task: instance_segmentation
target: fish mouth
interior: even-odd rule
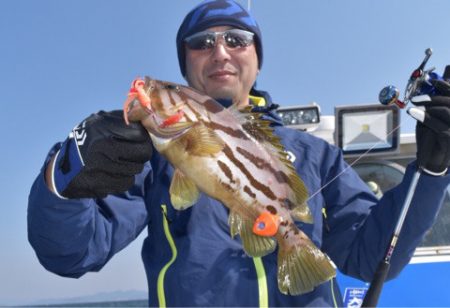
[[[159,126],[155,129],[150,132],[153,134],[157,137],[167,139],[175,139],[181,136],[190,129],[193,125],[190,123],[181,123],[181,125],[179,125],[175,124],[169,127],[161,128]]]
[[[156,116],[153,110],[149,107],[144,107],[137,97],[125,103],[124,111],[124,117],[127,124],[131,121],[132,122],[143,121],[141,120],[149,116],[156,119]]]
[[[145,80],[140,78],[136,78],[132,83],[126,100],[124,104],[123,111],[124,119],[127,125],[128,125],[131,120],[135,122],[140,121],[144,118],[149,114],[153,113],[151,106],[151,100],[149,94],[145,90]],[[151,84],[154,81],[150,80]],[[141,105],[138,108],[137,105]]]

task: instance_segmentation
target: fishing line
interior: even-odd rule
[[[355,164],[364,157],[372,150],[382,142],[381,140],[377,142],[370,148],[362,154],[355,160],[345,168],[333,178],[319,189],[319,190],[312,194],[306,201],[310,200],[324,189],[330,184],[334,181]],[[388,133],[387,136],[389,136],[392,134],[401,127],[401,124],[399,124]]]

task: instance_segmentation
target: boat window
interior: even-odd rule
[[[450,246],[450,185],[447,189],[446,195],[440,211],[438,215],[437,220],[431,229],[426,234],[424,239],[419,247],[442,246]]]
[[[383,193],[399,184],[402,180],[404,175],[405,169],[404,167],[396,163],[384,161],[375,161],[371,162],[366,162],[355,164],[353,168],[379,198],[381,197]],[[428,231],[419,247],[450,246],[450,186],[449,186],[446,193],[443,204],[436,221],[432,228]]]
[[[405,169],[405,168],[398,164],[392,162],[380,161],[376,161],[374,162],[369,162],[359,163],[353,166],[355,170],[361,178],[372,190],[376,195],[380,198],[384,192],[396,186],[402,181]]]

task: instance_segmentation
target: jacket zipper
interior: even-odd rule
[[[264,265],[262,261],[261,257],[254,257],[253,259],[256,271],[257,277],[259,296],[259,307],[264,308],[268,307],[268,297],[267,280]]]
[[[167,217],[167,206],[164,204],[162,204],[161,207],[163,215],[163,226],[165,235],[171,249],[172,256],[168,263],[162,268],[158,276],[157,285],[158,302],[160,307],[166,307],[166,301],[165,296],[164,283],[165,275],[168,269],[173,263],[177,257],[177,249],[174,241],[169,229],[169,223]]]

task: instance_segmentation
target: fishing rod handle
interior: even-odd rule
[[[376,307],[383,287],[385,281],[390,268],[390,263],[384,259],[379,263],[379,264],[375,273],[372,281],[370,287],[365,296],[361,307]]]

